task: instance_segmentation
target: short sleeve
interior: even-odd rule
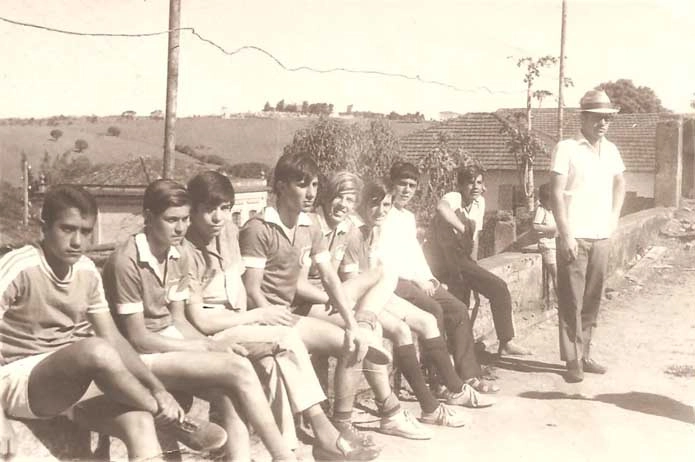
[[[626,170],[624,163],[620,154],[619,151],[615,145],[613,145],[614,149],[614,170],[613,174],[618,175],[622,173]]]
[[[190,284],[190,268],[192,260],[190,258],[190,254],[186,252],[180,252],[179,258],[170,260],[171,265],[172,264],[178,265],[179,274],[181,275],[179,281],[172,288],[168,290],[167,299],[171,302],[181,302],[186,301],[191,297]]]
[[[359,272],[361,259],[361,251],[363,242],[362,231],[357,227],[353,227],[346,238],[346,244],[344,256],[340,263],[339,270],[341,273],[348,274]]]
[[[112,311],[116,314],[131,314],[144,311],[142,283],[138,270],[136,262],[131,259],[119,250],[116,250],[108,260],[104,267],[103,274],[105,294]]]
[[[546,212],[544,208],[540,206],[536,208],[536,212],[535,214],[533,223],[536,224],[543,224],[545,219]]]
[[[328,262],[331,260],[331,254],[326,244],[319,226],[313,223],[310,225],[311,245],[311,251],[312,261],[317,264]]]
[[[453,191],[455,192],[450,192],[445,194],[442,198],[443,201],[447,202],[450,207],[454,210],[459,210],[462,206],[462,199],[460,193]]]
[[[269,242],[267,228],[259,219],[251,219],[244,225],[239,234],[239,244],[241,259],[246,268],[264,269],[269,255]]]
[[[569,144],[569,140],[565,140],[565,141],[558,143],[553,150],[551,158],[551,171],[566,176],[569,174],[569,165],[571,144]]]
[[[109,312],[109,307],[105,295],[103,282],[100,274],[92,262],[92,267],[88,272],[89,282],[90,280],[89,288],[87,312],[88,314],[92,314],[102,312]]]

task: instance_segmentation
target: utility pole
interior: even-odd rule
[[[22,175],[23,209],[23,225],[27,227],[29,220],[29,169],[28,162],[26,154],[22,151],[21,160]]]
[[[567,0],[562,0],[562,10],[561,33],[561,37],[559,69],[559,79],[558,102],[558,141],[562,140],[563,136],[564,105],[563,91],[565,84],[564,66],[565,60],[565,42],[566,30],[567,8]]]
[[[180,0],[170,0],[169,17],[167,77],[165,125],[163,167],[163,178],[172,178],[174,169],[175,135],[176,113],[178,85],[178,78],[180,23]]]

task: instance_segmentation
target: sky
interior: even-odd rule
[[[469,112],[526,106],[523,73],[515,64],[518,57],[560,55],[561,0],[333,0],[182,0],[181,27],[192,27],[201,35],[229,51],[248,44],[266,50],[287,67],[344,68],[406,75],[414,79],[345,72],[286,71],[264,53],[246,50],[230,56],[186,31],[181,31],[178,107],[179,116],[260,111],[266,102],[332,102],[338,112],[353,104],[353,110],[419,112],[436,119],[440,111]],[[99,37],[67,35],[0,22],[0,117],[45,117],[53,115],[114,115],[130,109],[143,116],[165,107],[167,44],[166,34],[152,37]],[[566,74],[576,85],[565,90],[565,105],[575,107],[583,93],[602,82],[626,78],[653,89],[668,109],[688,113],[695,91],[695,2],[686,0],[567,0]],[[167,31],[169,0],[1,0],[0,17],[74,32],[136,34]],[[558,92],[558,67],[545,69],[535,88]],[[543,107],[557,107],[552,97],[543,101]]]

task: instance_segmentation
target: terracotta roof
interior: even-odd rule
[[[505,146],[509,138],[501,133],[503,125],[500,119],[516,112],[524,112],[524,109],[501,109],[495,113],[468,113],[460,117],[442,122],[430,128],[413,133],[401,139],[400,143],[404,156],[414,162],[431,151],[438,145],[442,135],[446,136],[451,147],[455,149],[461,148],[480,161],[489,170],[516,170],[515,160]],[[660,114],[617,114],[609,130],[608,139],[615,143],[620,150],[628,171],[637,172],[653,172],[655,167],[655,152],[656,126]],[[557,109],[534,109],[533,128],[545,142],[548,149],[548,156],[538,156],[536,163],[536,170],[548,170],[550,162],[550,153],[557,140]],[[565,112],[563,132],[567,137],[579,130],[579,111],[575,108],[568,108]]]

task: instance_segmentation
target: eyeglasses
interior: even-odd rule
[[[607,122],[611,122],[614,120],[615,116],[614,114],[593,113],[592,115],[595,120],[603,120]]]

